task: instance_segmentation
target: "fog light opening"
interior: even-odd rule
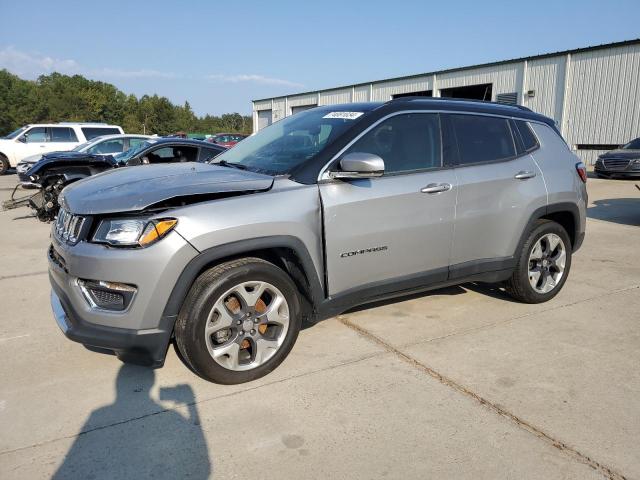
[[[126,310],[129,306],[137,290],[135,286],[123,283],[103,281],[78,279],[77,283],[85,299],[92,308],[97,309],[117,312]]]

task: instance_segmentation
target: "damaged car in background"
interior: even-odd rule
[[[183,162],[208,162],[227,149],[225,147],[201,141],[176,138],[149,138],[137,143],[126,151],[115,155],[107,155],[89,151],[83,152],[71,151],[45,155],[25,173],[19,175],[22,182],[14,191],[10,200],[3,203],[4,210],[26,205],[30,206],[38,219],[44,222],[52,221],[57,215],[59,208],[58,198],[62,190],[68,185],[88,177],[113,169],[140,165]],[[19,187],[31,189],[36,188],[37,192],[21,197],[15,197]]]

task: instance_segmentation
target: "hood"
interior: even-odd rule
[[[630,159],[640,158],[640,150],[622,149],[613,150],[605,153],[599,156],[599,158],[605,159],[609,158]]]
[[[38,154],[34,155],[28,156],[22,159],[18,164],[33,164],[38,162],[44,156],[41,154]]]
[[[199,195],[269,190],[273,184],[273,177],[267,175],[204,163],[189,162],[117,168],[88,178],[72,184],[65,188],[61,195],[61,204],[74,213],[84,215],[139,211],[161,202],[180,197]]]
[[[30,168],[27,172],[29,176],[36,176],[41,177],[45,176],[50,169],[54,167],[58,169],[61,167],[71,167],[79,165],[105,165],[110,168],[117,166],[117,162],[111,155],[98,155],[72,151],[65,152],[53,152],[42,155],[42,158],[34,164],[27,164]]]
[[[54,152],[49,152],[42,155],[43,158],[55,160],[66,159],[74,160],[82,158],[98,157],[103,155],[90,154],[90,153],[74,151],[56,151]]]

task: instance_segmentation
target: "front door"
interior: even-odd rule
[[[457,184],[453,170],[442,168],[442,146],[439,114],[431,113],[403,113],[388,118],[372,128],[343,153],[362,152],[377,154],[385,161],[385,174],[381,177],[368,179],[327,181],[319,186],[323,206],[329,295],[333,296],[357,287],[382,285],[404,279],[439,281],[447,278],[454,219]]]
[[[16,163],[27,157],[38,154],[43,154],[47,152],[48,138],[46,127],[32,127],[19,137],[16,141]]]

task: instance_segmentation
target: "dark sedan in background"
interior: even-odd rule
[[[599,156],[595,166],[595,172],[598,177],[605,178],[619,177],[640,178],[640,138],[636,138],[619,149],[613,150]]]
[[[20,174],[21,185],[39,189],[37,193],[26,199],[15,199],[15,189],[11,199],[3,204],[4,209],[14,208],[27,200],[38,219],[45,222],[53,220],[59,210],[58,197],[63,188],[72,183],[93,175],[112,169],[149,164],[180,162],[209,162],[227,148],[223,146],[200,141],[178,138],[148,138],[126,151],[115,155],[102,155],[71,151],[46,155],[24,174]]]

